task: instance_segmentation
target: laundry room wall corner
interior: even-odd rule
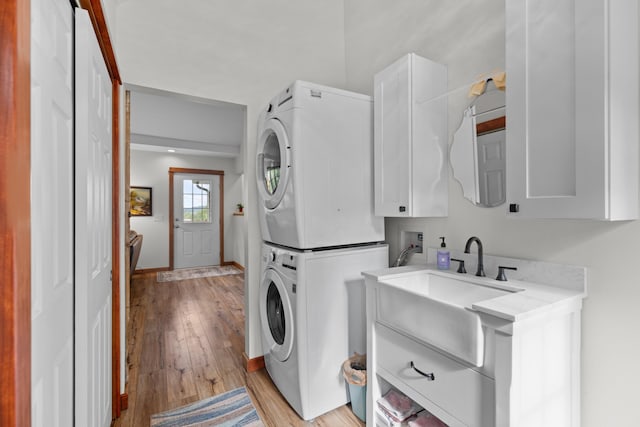
[[[255,164],[257,121],[259,114],[259,108],[253,108],[247,108],[247,135],[245,155],[245,169],[244,183],[246,187],[247,205],[245,209],[245,221],[247,228],[247,244],[245,248],[245,258],[246,262],[245,271],[245,351],[249,359],[262,356],[258,299],[261,244],[261,236],[257,214],[257,208],[258,198],[254,163]]]

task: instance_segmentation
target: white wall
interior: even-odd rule
[[[132,217],[130,222],[131,228],[144,236],[139,260],[136,269],[143,269],[169,267],[169,177],[168,172],[170,167],[218,170],[224,171],[224,261],[237,261],[232,258],[236,241],[244,237],[234,232],[234,220],[233,213],[236,209],[236,204],[242,201],[242,183],[241,176],[235,172],[235,161],[231,158],[183,155],[131,150],[131,163],[130,180],[131,186],[139,186],[152,187],[153,217]]]
[[[133,88],[131,94],[131,122],[130,126],[133,143],[137,142],[134,134],[153,136],[158,136],[185,141],[194,141],[224,146],[229,145],[237,149],[243,141],[245,121],[245,107],[241,105],[204,100],[200,98],[181,96],[171,93],[146,93]]]
[[[247,233],[245,284],[246,334],[245,351],[250,358],[262,355],[260,336],[257,296],[259,277],[261,236],[256,215],[257,191],[255,180],[256,127],[258,115],[269,99],[296,79],[306,80],[337,87],[345,87],[344,12],[342,0],[273,0],[265,1],[243,0],[192,0],[185,2],[166,0],[139,0],[119,3],[116,15],[116,50],[123,82],[206,98],[247,105],[246,142],[242,150],[245,160],[245,198]]]
[[[232,232],[236,237],[234,238],[232,252],[232,259],[239,264],[244,267],[246,266],[246,261],[245,257],[246,253],[247,231],[246,219],[244,215],[238,215],[234,214],[232,220]],[[244,177],[246,177],[242,173],[241,178],[240,186],[243,190],[245,188]],[[239,201],[246,207],[246,202],[244,199]]]
[[[640,379],[640,340],[637,333],[640,328],[640,286],[634,266],[639,262],[640,221],[617,223],[607,223],[592,221],[506,219],[505,206],[489,209],[475,207],[463,198],[460,185],[451,178],[449,216],[444,219],[387,219],[386,224],[391,258],[395,258],[399,250],[399,235],[402,230],[424,231],[426,245],[436,246],[439,236],[446,236],[450,247],[463,249],[467,238],[475,234],[482,239],[486,253],[586,266],[589,270],[589,296],[584,303],[582,341],[582,425],[586,427],[638,425],[638,383]],[[423,56],[448,65],[451,89],[483,73],[504,67],[504,0],[446,2],[433,0],[347,0],[345,4],[347,79],[349,89],[371,93],[373,73],[405,53],[413,51]],[[450,128],[459,117],[450,117]]]

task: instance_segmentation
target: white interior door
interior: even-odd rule
[[[31,370],[32,426],[73,426],[73,367],[74,359],[73,336],[73,288],[74,284],[73,261],[73,102],[72,65],[73,53],[72,8],[67,0],[31,0],[31,7],[31,269],[31,329],[32,333]]]
[[[220,179],[219,175],[189,174],[174,174],[173,182],[174,196],[174,268],[187,268],[220,265],[220,193]]]
[[[504,129],[499,131],[484,134],[477,137],[477,159],[479,179],[478,179],[480,203],[485,206],[491,207],[500,205],[505,202],[506,198],[505,178],[506,172],[506,162],[505,151],[506,133]]]
[[[75,426],[109,427],[112,416],[112,400],[111,349],[112,345],[111,294],[111,207],[112,91],[111,81],[87,12],[82,9],[76,9],[76,141],[75,145],[76,161],[75,165],[76,177],[76,235],[75,334],[76,338],[75,385]]]

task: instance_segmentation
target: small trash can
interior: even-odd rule
[[[343,363],[343,375],[348,385],[350,398],[351,402],[352,410],[357,417],[366,423],[366,382],[367,378],[366,369],[366,355],[361,355],[356,353]]]

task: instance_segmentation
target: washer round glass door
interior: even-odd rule
[[[256,175],[259,193],[267,208],[272,209],[276,207],[282,199],[287,185],[290,162],[289,159],[289,146],[287,136],[284,128],[280,121],[276,119],[269,119],[266,123],[258,141],[257,168]]]
[[[294,327],[291,303],[284,282],[274,269],[269,269],[265,272],[260,288],[260,314],[265,352],[269,351],[276,359],[282,362],[286,361],[289,357],[292,351],[294,335]]]

